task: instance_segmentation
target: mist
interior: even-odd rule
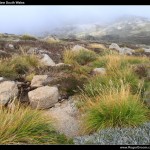
[[[24,34],[40,34],[48,31],[52,31],[54,29],[58,27],[62,27],[66,25],[85,24],[99,23],[100,24],[110,23],[119,17],[126,15],[133,15],[140,16],[148,18],[150,18],[150,6],[125,6],[121,5],[113,6],[98,5],[100,6],[95,5],[87,6],[74,5],[60,6],[50,5],[52,6],[0,6],[0,33]]]

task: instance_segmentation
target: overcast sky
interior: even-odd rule
[[[98,23],[103,23],[111,21],[115,19],[124,15],[131,15],[142,16],[150,18],[150,6],[128,6],[122,5],[118,6],[92,5],[87,6],[81,5],[82,6],[76,5],[61,5],[57,6],[53,5],[49,6],[44,5],[46,6],[0,6],[0,32],[3,33],[11,33],[20,34],[29,33],[31,34],[38,33],[50,30],[56,27],[57,27],[70,24],[78,24],[95,23],[100,22]]]

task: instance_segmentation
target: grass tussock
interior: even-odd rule
[[[52,125],[52,120],[44,115],[43,115],[42,111],[34,110],[28,107],[26,108],[19,106],[19,104],[17,104],[17,105],[13,111],[10,109],[0,109],[0,144],[67,144],[72,143],[72,141],[68,139],[63,135],[58,134],[54,129]]]
[[[64,63],[69,64],[73,64],[86,65],[90,62],[95,60],[97,57],[96,53],[92,51],[87,51],[83,50],[77,51],[66,50],[64,53],[63,57],[64,59]]]
[[[130,86],[128,85],[122,85],[121,88],[114,88],[110,89],[110,88],[106,90],[106,89],[101,92],[103,93],[99,95],[94,98],[88,98],[88,101],[86,102],[85,107],[86,112],[84,118],[83,129],[85,133],[89,133],[100,130],[101,129],[109,127],[125,127],[132,126],[134,127],[139,125],[147,121],[148,121],[148,114],[149,110],[148,109],[140,100],[139,95],[133,95],[130,91]]]
[[[37,39],[33,36],[26,34],[24,35],[19,39],[24,40],[29,40],[36,41]]]
[[[33,72],[34,69],[39,67],[40,65],[41,67],[41,64],[38,58],[36,57],[38,56],[33,55],[29,55],[23,54],[25,55],[16,56],[12,56],[14,57],[5,60],[1,60],[0,67],[0,76],[1,76],[14,79],[15,78],[20,74],[26,74],[28,72]]]

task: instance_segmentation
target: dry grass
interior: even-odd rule
[[[106,49],[106,48],[103,44],[93,43],[88,45],[90,48],[95,48]]]

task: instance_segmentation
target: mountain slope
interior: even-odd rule
[[[147,44],[149,43],[150,35],[150,19],[142,17],[132,16],[125,16],[119,18],[113,22],[109,24],[105,25],[97,24],[89,24],[73,25],[69,25],[62,28],[57,28],[57,29],[53,31],[53,33],[61,38],[77,38],[90,39],[94,38],[94,39],[110,41],[114,42],[118,42],[122,41],[136,43]]]

